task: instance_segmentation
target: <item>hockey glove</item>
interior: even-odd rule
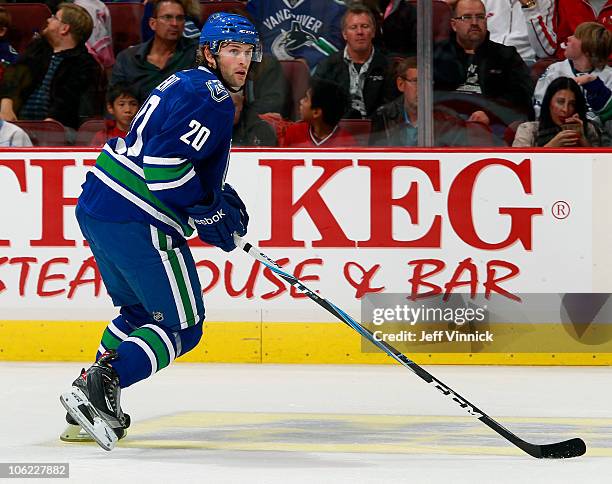
[[[238,209],[239,209],[241,217],[242,230],[236,230],[237,234],[242,237],[242,236],[246,235],[249,219],[245,204],[241,199],[233,187],[225,182],[223,190],[223,195],[228,203]]]
[[[199,238],[208,244],[216,246],[227,252],[229,252],[236,248],[233,238],[233,233],[236,232],[241,235],[246,234],[246,223],[248,223],[248,216],[242,202],[234,190],[230,186],[230,192],[218,191],[214,193],[213,202],[209,205],[198,205],[190,207],[186,210],[195,222]]]

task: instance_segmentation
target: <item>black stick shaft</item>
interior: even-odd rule
[[[539,445],[527,442],[520,438],[434,376],[391,345],[384,341],[379,341],[368,328],[363,326],[329,301],[307,287],[293,275],[283,271],[275,261],[268,257],[257,248],[237,235],[234,235],[235,244],[279,276],[308,296],[312,300],[339,319],[398,362],[409,369],[427,383],[431,384],[443,394],[456,403],[470,415],[475,417],[504,438],[530,455],[537,458],[568,458],[583,455],[586,451],[586,445],[581,439],[576,438],[561,442]]]

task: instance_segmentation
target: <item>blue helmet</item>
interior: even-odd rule
[[[213,54],[217,54],[223,42],[235,42],[252,45],[253,47],[253,55],[252,60],[256,62],[260,62],[262,57],[262,49],[256,28],[249,20],[240,15],[222,12],[218,12],[209,16],[201,31],[199,42],[200,45],[208,45]]]

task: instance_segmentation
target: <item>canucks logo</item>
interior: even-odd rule
[[[229,97],[229,94],[220,80],[210,80],[205,83],[210,92],[212,97],[216,102],[220,102]]]

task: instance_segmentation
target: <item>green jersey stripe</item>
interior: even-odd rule
[[[170,362],[170,355],[168,349],[158,334],[149,328],[143,327],[132,332],[129,338],[138,338],[144,341],[149,346],[156,356],[157,362],[157,367],[156,372],[168,366]]]
[[[167,167],[159,166],[150,166],[144,165],[144,174],[147,182],[173,181],[181,178],[190,171],[193,170],[193,165],[187,161],[185,164]]]

